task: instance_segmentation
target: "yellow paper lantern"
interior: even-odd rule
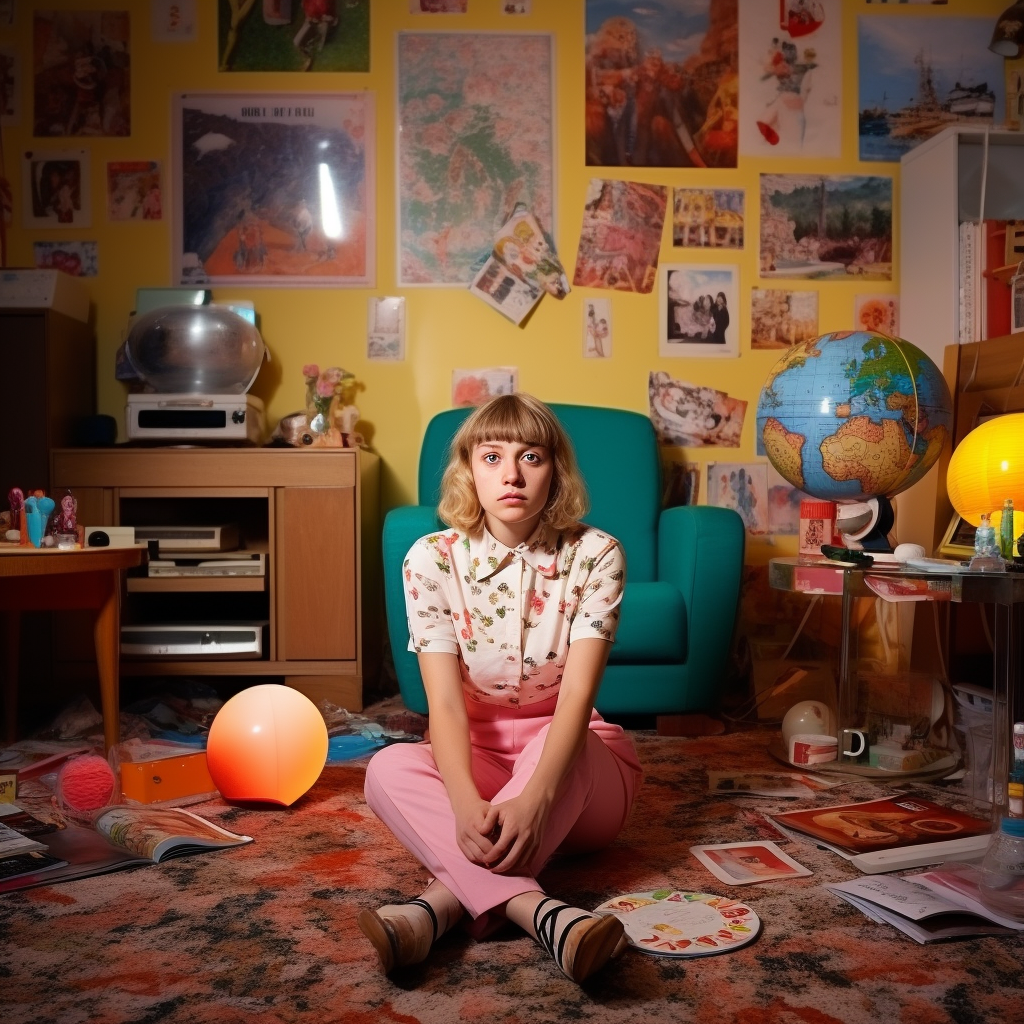
[[[982,514],[989,513],[998,537],[1004,501],[1009,497],[1014,503],[1014,537],[1019,536],[1024,517],[1024,413],[1012,413],[996,417],[981,424],[969,433],[954,450],[947,471],[947,491],[953,507],[963,519],[975,526],[980,524]]]

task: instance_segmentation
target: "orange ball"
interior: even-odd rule
[[[211,725],[207,745],[207,761],[210,774],[220,793],[227,800],[267,802],[290,806],[313,786],[325,765],[328,749],[328,737],[325,723],[317,707],[300,692],[285,685],[262,684],[247,688],[228,700],[218,712]]]

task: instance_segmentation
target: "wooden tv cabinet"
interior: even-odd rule
[[[78,521],[84,525],[181,526],[238,525],[240,547],[265,554],[266,576],[157,577],[129,575],[121,619],[125,623],[265,622],[263,655],[260,659],[227,657],[121,656],[121,676],[248,676],[255,683],[277,676],[315,701],[324,699],[352,711],[362,710],[364,676],[377,669],[380,648],[379,459],[375,454],[356,449],[175,448],[124,447],[107,449],[58,449],[51,453],[51,484],[55,498],[69,488],[78,500]]]

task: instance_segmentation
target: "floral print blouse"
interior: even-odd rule
[[[548,699],[558,692],[570,642],[589,636],[614,641],[625,575],[624,553],[617,540],[589,526],[561,535],[542,524],[528,541],[511,550],[483,530],[477,539],[452,530],[425,536],[415,543],[404,560],[404,571],[411,651],[452,653],[458,656],[466,698],[515,708]]]

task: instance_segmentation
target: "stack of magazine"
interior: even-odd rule
[[[176,808],[113,806],[100,813],[91,829],[70,825],[64,828],[42,821],[13,804],[2,804],[0,808],[0,893],[80,878],[144,864],[158,863],[173,857],[252,843],[251,837],[234,834],[190,812]]]
[[[791,838],[814,840],[817,845],[837,853],[867,875],[950,861],[971,860],[982,858],[989,842],[993,824],[987,819],[979,818],[934,803],[915,794],[908,794],[873,801],[784,812],[770,816],[774,823]]]

